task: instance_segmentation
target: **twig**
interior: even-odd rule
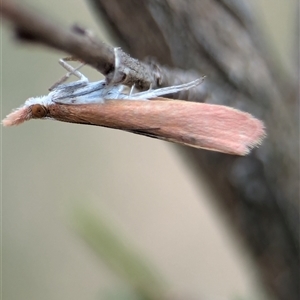
[[[114,48],[102,42],[95,38],[91,38],[86,33],[86,31],[76,27],[72,29],[66,29],[30,8],[26,6],[16,2],[8,0],[3,0],[1,6],[1,16],[9,20],[13,25],[18,38],[25,41],[39,43],[60,50],[64,51],[90,65],[106,76],[106,79],[109,83],[113,78],[119,83],[129,86],[134,86],[140,90],[145,90],[150,88],[150,86],[154,88],[164,86],[178,84],[188,80],[192,80],[202,76],[194,72],[187,72],[179,70],[175,71],[176,76],[174,78],[174,71],[163,67],[153,63],[144,63],[136,59],[134,59],[124,52],[120,50],[118,52],[118,59],[120,62],[117,72],[117,77],[115,70],[115,59]],[[198,95],[205,94],[203,86],[198,88],[192,93]],[[194,96],[179,95],[182,98],[194,98]]]
[[[114,64],[114,59],[113,48],[99,41],[97,43],[93,42],[82,35],[77,34],[72,31],[63,28],[55,22],[48,19],[43,15],[26,6],[16,2],[3,0],[1,7],[1,16],[11,21],[16,31],[18,37],[29,41],[36,42],[67,52],[81,59],[95,68],[105,75],[112,71]]]

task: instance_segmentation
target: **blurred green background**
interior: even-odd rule
[[[90,248],[76,232],[70,222],[72,211],[78,206],[86,206],[105,217],[118,233],[155,267],[169,284],[170,290],[177,294],[195,296],[204,295],[203,299],[266,299],[247,251],[230,231],[222,214],[212,203],[213,192],[194,178],[189,165],[172,144],[110,129],[67,124],[49,121],[31,121],[19,127],[2,129],[2,291],[3,299],[105,299],[108,292],[126,290],[126,285],[120,276],[112,271]],[[57,63],[58,59],[67,55],[41,46],[32,46],[21,44],[13,40],[12,33],[7,23],[2,21],[1,36],[1,110],[2,118],[13,109],[21,105],[28,97],[46,94],[49,87],[66,72]],[[270,45],[278,58],[283,60],[287,69],[291,66],[296,55],[292,50],[295,46],[296,8],[297,0],[257,1],[257,14],[263,24],[264,32],[270,39]],[[91,29],[102,39],[113,45],[104,25],[99,27],[85,2],[77,0],[60,1],[26,0],[34,7],[66,26],[77,23]],[[92,80],[99,80],[99,73],[86,66],[82,71]]]

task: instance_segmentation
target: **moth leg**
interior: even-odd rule
[[[133,84],[130,90],[129,95],[130,96],[132,96],[134,94],[135,84]]]
[[[71,57],[67,57],[69,58],[61,59],[59,60],[59,64],[68,71],[63,77],[52,85],[49,89],[50,91],[54,89],[58,86],[65,82],[71,75],[75,75],[75,76],[80,79],[78,80],[84,82],[88,82],[88,78],[86,77],[81,73],[82,72],[77,71],[85,65],[85,63],[81,63],[78,67],[75,68],[66,62],[68,59],[68,61],[73,60],[78,60]]]
[[[114,66],[114,71],[112,75],[113,76],[106,77],[106,80],[110,86],[111,85],[122,84],[122,83],[124,80],[124,75],[126,78],[126,74],[121,70],[122,63],[122,52],[121,48],[117,47],[115,47],[114,50],[115,61]]]
[[[197,86],[198,85],[203,82],[203,78],[201,78],[184,84],[167,87],[163,88],[155,89],[150,88],[149,90],[142,92],[136,93],[130,96],[131,97],[127,96],[129,98],[138,100],[139,99],[147,99],[159,97],[168,94],[176,93],[181,91],[190,89]]]
[[[61,59],[59,60],[59,64],[68,71],[70,71],[63,77],[66,77],[65,82],[66,80],[66,79],[72,75],[75,75],[81,81],[89,82],[86,76],[84,76],[81,72],[77,71],[85,65],[85,63],[81,63],[78,67],[75,68],[71,66],[71,65],[66,62],[66,60],[75,60],[72,58],[67,58],[65,59]]]

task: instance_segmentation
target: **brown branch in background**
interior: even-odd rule
[[[61,50],[81,59],[95,68],[103,74],[106,75],[112,71],[114,67],[114,59],[113,48],[99,41],[97,42],[93,42],[83,35],[76,34],[70,30],[65,29],[56,22],[49,19],[42,14],[37,12],[33,9],[14,1],[4,0],[1,3],[1,16],[11,22],[14,27],[18,37],[33,42],[37,42],[56,49]]]

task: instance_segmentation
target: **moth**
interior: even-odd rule
[[[193,88],[202,82],[201,78],[184,84],[140,92],[125,92],[123,84],[109,84],[104,80],[95,82],[91,82],[79,71],[79,67],[75,69],[64,60],[60,60],[60,64],[69,72],[57,83],[53,86],[48,95],[28,99],[22,106],[11,113],[1,122],[5,126],[18,125],[31,119],[50,119],[65,122],[100,126],[118,129],[150,137],[198,148],[236,155],[247,155],[251,149],[259,145],[265,136],[264,124],[250,114],[227,106],[167,99],[160,96]],[[71,75],[79,77],[77,81],[65,83],[66,79]]]

